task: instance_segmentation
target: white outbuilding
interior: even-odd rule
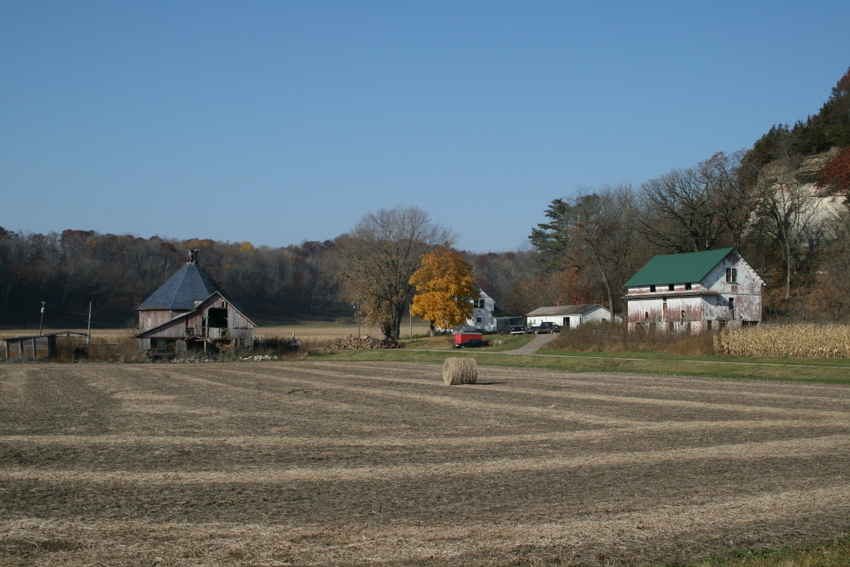
[[[607,309],[598,304],[574,304],[543,307],[538,308],[526,314],[526,322],[528,326],[534,327],[546,322],[550,322],[560,326],[564,330],[575,328],[584,323],[593,322],[611,321],[611,314]]]

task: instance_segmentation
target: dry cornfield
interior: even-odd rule
[[[850,325],[834,324],[766,324],[758,326],[725,331],[715,336],[715,346],[717,353],[730,356],[759,357],[840,358],[850,357]]]
[[[187,566],[381,565],[446,566],[554,565],[611,566],[687,560],[728,549],[777,545],[833,535],[848,528],[850,489],[846,479],[850,458],[850,391],[846,386],[619,374],[572,374],[555,371],[479,366],[478,384],[447,387],[442,381],[440,364],[307,362],[188,364],[0,364],[0,564],[5,566],[138,565]]]

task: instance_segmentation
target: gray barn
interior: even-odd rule
[[[195,352],[243,351],[252,348],[254,323],[229,301],[217,287],[213,279],[197,262],[198,250],[190,250],[187,254],[187,263],[139,306],[139,332],[135,335],[139,340],[139,347],[153,357],[169,358]]]

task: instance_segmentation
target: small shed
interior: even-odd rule
[[[44,335],[16,337],[12,338],[4,339],[6,344],[6,359],[21,359],[43,357],[51,357],[55,355],[56,351],[56,337],[53,333]]]
[[[16,359],[22,359],[44,357],[51,358],[57,355],[57,337],[64,335],[67,337],[74,335],[87,338],[88,334],[70,331],[64,331],[31,336],[24,336],[4,339],[5,343],[5,355],[7,360]]]
[[[526,321],[529,326],[537,326],[545,322],[550,322],[560,326],[564,330],[575,328],[584,323],[610,321],[612,316],[607,309],[598,304],[573,304],[542,307],[536,309],[526,314]]]

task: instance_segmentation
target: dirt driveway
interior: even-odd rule
[[[527,343],[518,349],[503,352],[506,354],[530,355],[535,353],[554,339],[560,335],[551,333],[549,334],[544,334],[536,335]]]
[[[572,374],[552,371],[480,367],[479,385],[444,386],[439,365],[390,363],[302,363],[159,364],[0,364],[0,565],[36,565],[414,565],[429,566],[568,565],[616,565],[689,559],[734,548],[774,545],[836,534],[847,527],[850,514],[850,388],[826,385],[614,374]]]

